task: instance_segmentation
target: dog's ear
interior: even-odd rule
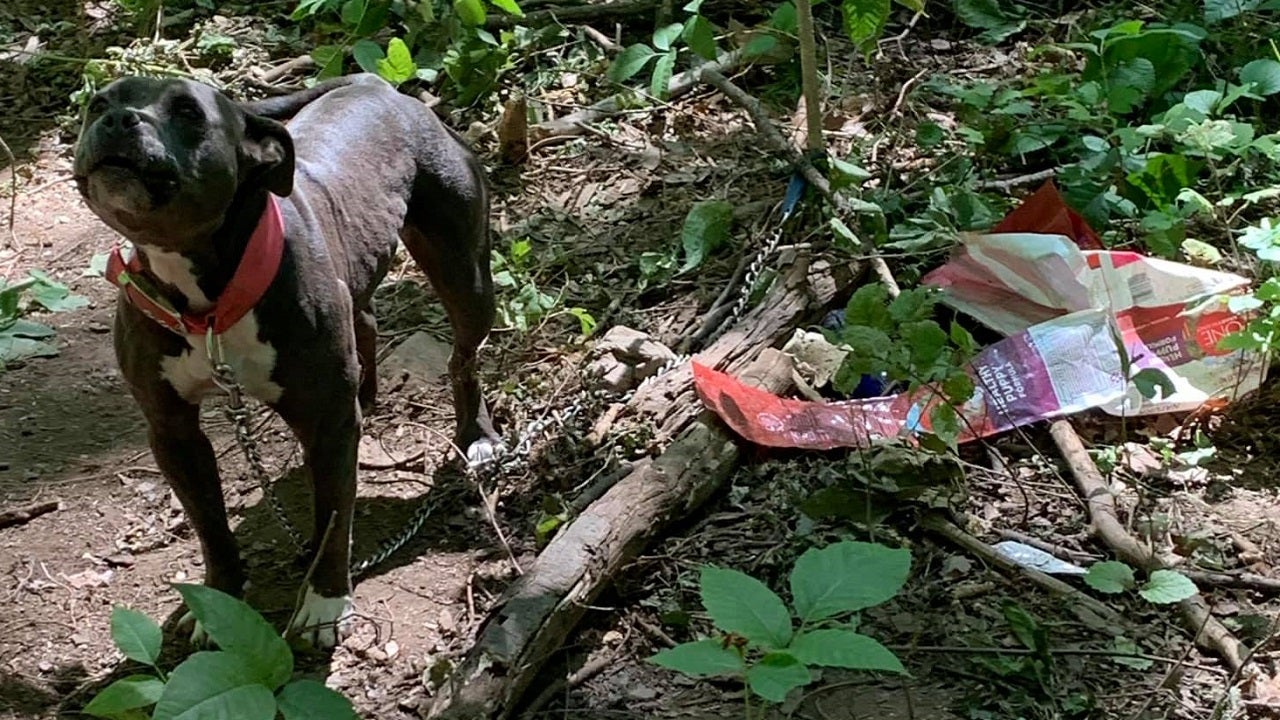
[[[240,176],[241,184],[250,183],[260,184],[277,196],[284,197],[292,193],[295,165],[294,149],[291,136],[285,126],[279,122],[250,113],[245,113],[245,130],[239,152],[241,161]]]

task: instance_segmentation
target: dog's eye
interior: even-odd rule
[[[181,96],[173,100],[171,107],[171,112],[175,115],[191,120],[196,120],[203,119],[203,112],[198,103],[190,97]]]
[[[108,102],[105,97],[101,95],[95,95],[90,101],[87,107],[88,112],[94,114],[98,114],[106,111]]]

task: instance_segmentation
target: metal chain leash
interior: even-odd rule
[[[250,425],[251,412],[244,401],[245,390],[236,378],[233,368],[226,362],[220,337],[214,333],[211,326],[207,335],[207,351],[213,371],[213,382],[228,395],[224,414],[233,426],[235,439],[249,466],[251,474],[262,492],[279,524],[283,527],[296,549],[301,553],[305,548],[301,533],[289,518],[279,497],[275,492],[264,464],[253,430]]]
[[[225,414],[233,424],[236,441],[249,464],[251,472],[269,504],[273,514],[300,552],[305,549],[301,534],[289,518],[273,489],[249,422],[250,413],[244,402],[244,391],[224,357],[219,337],[210,333],[208,337],[208,353],[213,366],[214,382],[229,396]],[[527,425],[511,450],[499,448],[495,457],[479,465],[468,464],[467,472],[475,483],[498,479],[526,465],[530,459],[533,443],[551,429],[566,426],[590,406],[609,401],[607,392],[598,390],[583,393],[563,409],[550,411]],[[734,326],[745,315],[756,284],[764,272],[766,261],[778,250],[786,223],[791,219],[806,184],[798,172],[792,178],[782,205],[782,215],[765,245],[758,250],[743,277],[730,313],[702,344],[709,345]],[[417,535],[439,504],[439,497],[427,497],[417,508],[399,533],[383,542],[366,558],[352,561],[351,572],[356,576],[381,563],[401,549]],[[638,393],[690,359],[691,354],[677,354],[668,359],[658,370],[635,387],[614,399],[615,403],[627,403]],[[611,458],[621,438],[614,438],[607,451]]]

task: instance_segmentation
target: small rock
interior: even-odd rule
[[[52,663],[46,660],[43,660],[38,663],[37,667],[40,672],[44,673],[48,673],[54,671],[54,667]]]
[[[659,372],[665,365],[676,357],[674,352],[644,333],[625,326],[615,326],[606,332],[592,352],[597,358],[586,369],[588,376],[593,376],[608,389],[614,392],[623,392]]]
[[[397,642],[393,640],[389,640],[384,647],[386,655],[389,659],[393,659],[398,656],[400,648]]]
[[[131,554],[117,554],[108,556],[104,558],[105,562],[110,566],[115,567],[131,567],[136,563],[136,559]]]
[[[452,349],[449,344],[424,331],[420,331],[411,335],[398,345],[379,365],[379,370],[382,375],[389,378],[399,377],[402,373],[407,374],[410,380],[426,384],[448,375],[448,362]]]
[[[87,330],[92,333],[101,334],[109,333],[111,329],[105,324],[96,321],[88,323]]]

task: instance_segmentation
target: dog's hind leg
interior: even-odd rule
[[[478,350],[492,328],[495,315],[495,303],[487,237],[487,223],[481,222],[461,236],[444,241],[428,237],[415,227],[406,227],[401,235],[411,255],[428,276],[448,315],[454,335],[449,367],[456,421],[454,442],[472,464],[487,462],[496,454],[500,443],[484,402],[478,374]]]
[[[377,326],[372,304],[367,309],[355,311],[355,342],[360,365],[361,376],[358,393],[358,397],[361,408],[366,414],[373,410],[376,400],[378,382],[376,362],[377,338]]]

